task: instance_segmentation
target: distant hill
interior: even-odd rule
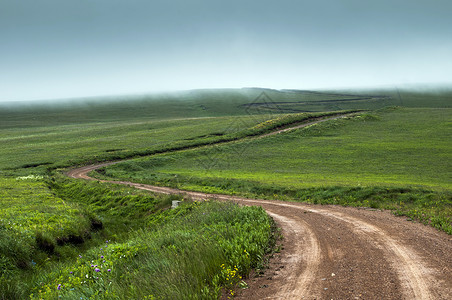
[[[438,92],[420,92],[401,90],[333,91],[281,90],[258,88],[243,88],[241,89],[216,89],[194,90],[151,95],[106,97],[44,101],[27,101],[0,103],[0,128],[21,127],[48,125],[71,124],[145,119],[192,118],[267,113],[291,113],[328,111],[350,109],[367,109],[372,110],[392,106],[450,108],[452,104],[452,92],[448,91]]]

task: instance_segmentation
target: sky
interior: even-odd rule
[[[452,86],[452,0],[384,0],[374,1],[352,0],[271,0],[78,0],[0,0],[0,101],[71,98],[106,95],[121,95],[204,88],[230,88],[253,87],[301,89],[345,88],[439,83]]]

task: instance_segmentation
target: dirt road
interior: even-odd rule
[[[271,261],[269,270],[262,277],[252,278],[248,281],[250,288],[240,291],[238,298],[249,299],[452,299],[452,237],[444,233],[418,223],[408,222],[406,218],[396,217],[388,212],[335,206],[325,206],[242,198],[233,196],[200,193],[122,181],[106,181],[113,183],[129,185],[136,188],[164,194],[184,194],[196,200],[213,199],[234,201],[246,205],[258,205],[263,207],[277,222],[282,229],[284,249]],[[87,174],[91,171],[107,164],[99,164],[71,170],[68,175],[74,178],[92,179]]]
[[[271,260],[269,268],[262,277],[252,276],[247,282],[250,288],[239,291],[237,298],[242,299],[436,299],[452,299],[452,237],[433,228],[409,221],[402,217],[397,217],[385,211],[334,206],[308,205],[308,204],[250,199],[232,196],[183,191],[175,189],[121,181],[108,181],[158,193],[173,194],[184,194],[194,199],[214,199],[234,201],[244,205],[258,205],[263,207],[276,221],[282,229],[284,238],[282,251]],[[91,171],[116,162],[111,162],[74,169],[68,172],[69,177],[95,180],[87,175]]]

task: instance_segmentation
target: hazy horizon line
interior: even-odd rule
[[[35,102],[35,103],[42,102],[68,101],[87,100],[96,100],[94,99],[104,100],[122,97],[132,98],[150,96],[167,95],[190,92],[199,91],[230,90],[253,89],[265,89],[279,91],[295,90],[304,91],[357,91],[388,90],[399,89],[416,91],[431,92],[448,90],[452,90],[452,82],[444,82],[440,83],[415,83],[393,84],[386,84],[371,86],[349,86],[323,87],[301,88],[289,87],[281,88],[258,86],[228,87],[214,87],[165,90],[159,90],[138,92],[111,94],[102,94],[78,96],[73,96],[49,98],[21,99],[13,100],[0,100],[0,103],[8,103],[12,104],[16,103]]]

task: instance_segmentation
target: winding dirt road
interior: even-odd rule
[[[263,207],[276,221],[281,228],[284,237],[282,251],[271,260],[269,268],[264,274],[258,277],[252,276],[247,282],[250,288],[239,291],[237,298],[242,299],[436,299],[452,299],[452,237],[433,228],[409,221],[402,217],[397,217],[386,211],[345,207],[313,205],[298,203],[243,198],[234,196],[200,193],[122,181],[102,181],[132,186],[139,189],[166,194],[183,194],[196,200],[211,199],[234,201],[244,205],[258,205]],[[86,166],[68,171],[68,177],[96,180],[88,176],[88,172],[116,162]]]

